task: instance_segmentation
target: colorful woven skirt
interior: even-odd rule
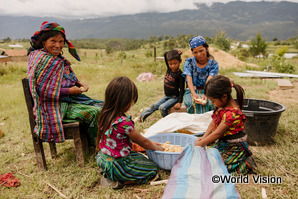
[[[189,89],[185,89],[185,92],[183,98],[184,103],[187,108],[187,112],[191,114],[195,114],[194,113],[198,114],[202,114],[206,112],[210,111],[214,109],[214,107],[209,99],[207,99],[207,103],[204,107],[203,105],[194,103],[193,100],[192,95]],[[198,89],[200,90],[195,90],[195,91],[199,96],[203,96],[204,94],[204,90],[202,89]]]
[[[247,158],[252,155],[252,152],[248,149],[248,145],[247,142],[229,142],[221,140],[215,143],[217,144],[210,146],[219,150],[219,151],[226,166],[230,174],[234,173],[243,174],[249,173],[248,172],[248,170],[246,166],[246,158]]]
[[[94,146],[95,146],[97,136],[98,124],[98,118],[102,108],[102,106],[94,106],[82,104],[77,104],[62,102],[60,102],[60,112],[63,119],[63,123],[75,122],[78,121],[82,127],[83,128],[87,129],[89,143]]]
[[[97,165],[103,169],[103,175],[109,179],[113,181],[125,182],[130,181],[134,181],[138,184],[142,184],[147,182],[155,177],[158,171],[158,167],[157,164],[143,156],[142,154],[136,153],[131,153],[127,156],[122,158],[114,158],[110,156],[106,155],[101,152],[100,151],[96,157]]]

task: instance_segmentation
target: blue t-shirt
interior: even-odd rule
[[[204,68],[200,68],[197,66],[195,57],[191,57],[186,59],[183,68],[183,72],[182,74],[185,79],[185,80],[187,83],[186,76],[188,76],[192,77],[193,81],[193,85],[199,87],[204,87],[205,84],[209,76],[215,76],[218,74],[219,68],[218,63],[214,60],[210,58],[209,59],[207,64]]]

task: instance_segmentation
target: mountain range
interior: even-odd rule
[[[0,39],[8,38],[15,39],[20,39],[29,38],[39,27],[44,20],[59,22],[66,30],[67,37],[71,39],[96,38],[119,38],[142,39],[147,39],[151,36],[162,36],[169,35],[176,36],[180,34],[193,35],[198,35],[214,37],[218,31],[224,30],[230,39],[248,40],[259,32],[269,41],[276,37],[279,40],[284,40],[298,35],[298,3],[284,1],[280,2],[269,2],[265,1],[257,2],[251,2],[234,1],[227,3],[214,3],[210,6],[203,4],[196,3],[197,10],[183,10],[175,12],[165,13],[156,13],[156,12],[131,15],[125,15],[87,19],[77,19],[73,20],[56,18],[34,17],[24,16],[20,17],[6,16],[0,16]]]

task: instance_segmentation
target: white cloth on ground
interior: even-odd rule
[[[145,137],[149,137],[158,134],[165,133],[169,133],[182,129],[187,130],[195,134],[203,134],[207,129],[209,125],[212,120],[211,116],[213,112],[214,111],[210,111],[203,114],[192,114],[181,112],[176,112],[172,113],[161,119],[147,129],[144,135]]]

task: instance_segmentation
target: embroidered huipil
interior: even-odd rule
[[[219,68],[218,63],[214,60],[210,58],[209,59],[207,64],[204,68],[200,68],[197,66],[195,57],[191,57],[186,59],[183,68],[183,72],[182,74],[185,79],[185,80],[187,83],[186,76],[188,76],[192,77],[193,81],[193,85],[199,87],[204,87],[205,84],[209,76],[215,76],[218,74]]]
[[[229,127],[226,131],[221,137],[222,138],[225,136],[230,135],[234,135],[244,130],[244,123],[246,119],[246,117],[244,113],[242,113],[242,111],[235,107],[228,107],[218,110],[218,108],[216,108],[211,116],[215,123],[215,127],[213,130],[213,131],[221,124],[219,123],[224,123],[228,125]]]
[[[132,148],[132,142],[128,136],[128,135],[134,128],[134,123],[130,116],[120,116],[122,117],[118,117],[108,130],[105,132],[99,144],[99,146],[104,154],[114,157],[114,158],[123,157],[127,156],[131,152]]]

